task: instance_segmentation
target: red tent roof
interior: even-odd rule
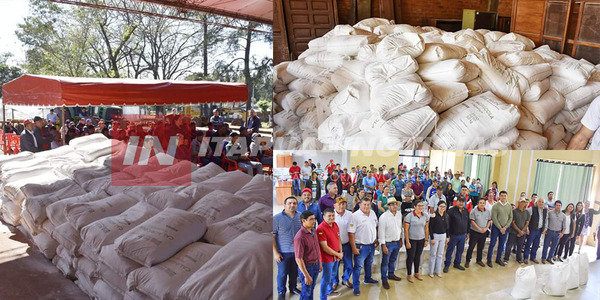
[[[272,24],[273,20],[273,0],[229,0],[225,1],[221,0],[143,0],[141,1],[152,2],[187,9],[191,9],[208,13],[221,15],[256,22],[268,24]]]
[[[24,75],[3,85],[2,90],[3,104],[12,105],[59,106],[92,105],[156,105],[222,102],[246,102],[248,95],[248,87],[242,83],[230,83],[195,81],[179,81],[134,79],[92,78],[65,77],[34,75]]]

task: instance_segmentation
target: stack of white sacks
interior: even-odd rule
[[[454,33],[446,32],[434,27],[419,27],[403,24],[397,25],[388,20],[374,18],[364,20],[354,25],[339,25],[323,36],[309,42],[309,48],[295,61],[282,63],[274,67],[274,100],[277,146],[287,149],[407,149],[431,148],[438,149],[564,149],[570,138],[580,127],[579,123],[591,101],[600,94],[600,68],[584,60],[577,60],[553,51],[547,45],[535,49],[532,40],[518,34],[484,30],[462,30]]]
[[[96,134],[72,140],[71,145],[39,153],[24,152],[17,155],[0,158],[2,202],[2,218],[28,235],[40,251],[92,298],[103,299],[207,299],[217,295],[233,299],[266,299],[272,292],[271,285],[263,284],[271,280],[271,257],[269,249],[272,240],[267,233],[272,231],[271,205],[272,201],[271,182],[268,177],[260,175],[252,177],[240,171],[226,172],[213,163],[199,168],[187,160],[153,172],[139,173],[140,168],[111,166],[111,161],[124,154],[125,144],[105,139],[103,135]],[[110,180],[139,178],[140,186],[113,186]],[[182,167],[192,168],[190,185],[188,175],[180,176]],[[155,182],[156,178],[170,178],[169,182]]]

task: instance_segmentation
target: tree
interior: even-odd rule
[[[0,88],[6,83],[16,78],[17,78],[23,74],[23,72],[19,67],[11,66],[7,65],[7,60],[13,55],[9,53],[5,53],[5,54],[0,55]]]

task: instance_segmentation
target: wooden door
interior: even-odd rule
[[[281,0],[275,0],[274,3],[273,30],[273,52],[273,60],[275,65],[276,65],[284,61],[290,61],[290,51],[288,43],[286,27],[285,21],[283,13],[283,4]]]
[[[293,60],[297,59],[298,55],[308,48],[308,42],[323,35],[333,28],[337,22],[336,4],[334,0],[283,0],[283,15],[284,15],[291,58]]]

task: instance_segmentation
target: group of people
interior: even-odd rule
[[[516,204],[509,204],[507,191],[499,191],[496,182],[482,196],[480,180],[467,178],[461,173],[430,171],[417,165],[411,169],[399,164],[397,174],[395,168],[353,167],[351,172],[330,161],[326,169],[325,195],[314,195],[321,188],[317,168],[312,169],[312,160],[306,160],[302,168],[291,168],[289,173],[303,176],[310,173],[310,178],[293,184],[304,186],[299,194],[300,200],[295,195],[285,199],[284,210],[274,216],[273,243],[274,256],[278,264],[277,285],[280,300],[285,298],[286,282],[290,292],[299,294],[301,299],[312,299],[317,277],[321,274],[320,299],[339,295],[340,284],[352,289],[355,295],[360,295],[360,284],[380,284],[372,276],[372,266],[375,255],[381,255],[381,284],[384,289],[390,289],[389,280],[398,281],[402,280],[394,273],[400,249],[406,248],[406,281],[424,280],[420,271],[424,248],[430,245],[428,275],[441,277],[452,268],[464,271],[471,266],[472,256],[480,267],[506,266],[513,252],[519,264],[539,263],[537,255],[543,237],[541,263],[553,264],[573,254],[576,240],[581,251],[584,236],[588,235],[594,216],[600,212],[590,208],[590,202],[563,205],[550,191],[545,200],[534,193],[529,201],[522,192]],[[486,258],[483,253],[487,236],[490,240]],[[302,283],[301,290],[295,285],[298,275]],[[461,260],[466,247],[466,255],[464,265]],[[364,280],[359,279],[364,267]],[[600,260],[600,242],[597,255]]]

